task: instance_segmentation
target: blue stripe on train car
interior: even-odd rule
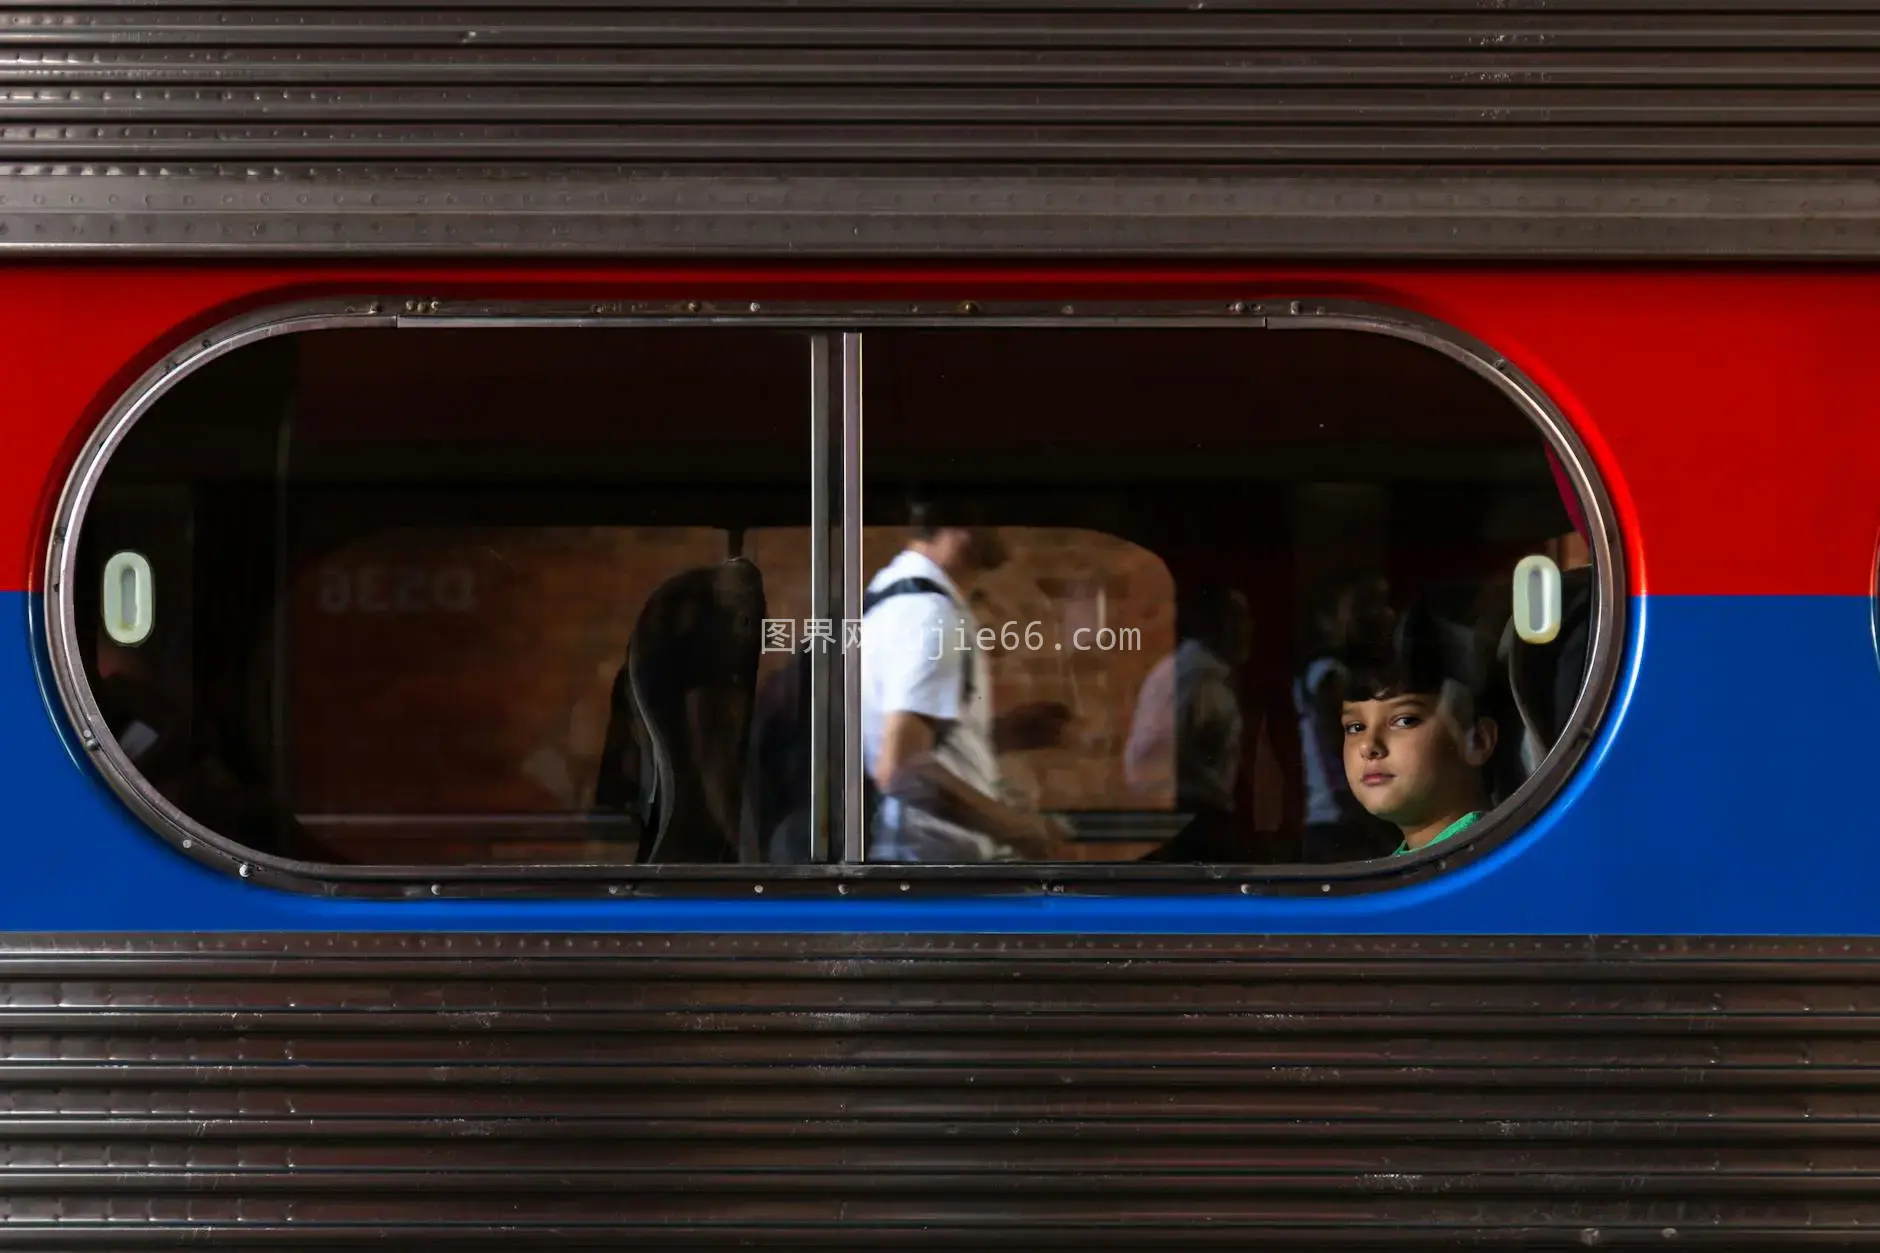
[[[27,598],[6,593],[16,632],[0,663],[0,784],[9,803],[0,928],[15,931],[907,931],[1152,933],[1879,934],[1880,822],[1872,814],[1865,717],[1880,689],[1866,597],[1664,597],[1636,601],[1627,676],[1596,750],[1539,822],[1487,858],[1447,875],[1390,892],[1297,899],[1233,896],[1127,899],[1048,895],[996,899],[832,900],[372,901],[322,898],[261,888],[195,863],[143,829],[78,760],[73,738],[60,730],[26,642]]]

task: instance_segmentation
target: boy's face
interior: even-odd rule
[[[1407,830],[1479,807],[1484,798],[1481,772],[1495,745],[1495,724],[1490,719],[1468,720],[1434,694],[1409,694],[1383,699],[1345,702],[1342,707],[1344,761],[1350,790],[1368,811]]]

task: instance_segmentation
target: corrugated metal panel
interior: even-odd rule
[[[1851,256],[1880,256],[1880,9],[1873,5],[1375,0],[1338,6],[1225,0],[990,0],[942,5],[883,0],[820,4],[480,3],[246,3],[191,7],[164,0],[99,0],[0,14],[0,246],[129,247],[166,251],[513,251],[599,254],[716,253]]]
[[[756,1242],[818,1247],[1455,1247],[1463,1243],[1771,1247],[1856,1239],[1880,1219],[1880,943],[1803,941],[1333,940],[465,937],[236,937],[13,941],[0,958],[0,1248],[140,1249],[194,1243],[243,1248],[728,1247]]]

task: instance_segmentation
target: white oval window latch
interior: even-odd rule
[[[105,629],[110,638],[120,644],[133,647],[143,642],[152,631],[154,604],[152,574],[148,560],[140,553],[125,550],[112,556],[104,566],[102,605]]]
[[[1562,620],[1562,595],[1560,570],[1554,561],[1545,555],[1531,555],[1521,560],[1515,568],[1513,584],[1513,621],[1517,633],[1524,642],[1538,645],[1550,643],[1558,635]]]

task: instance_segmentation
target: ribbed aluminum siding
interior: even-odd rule
[[[1276,1248],[1637,1247],[1816,1247],[1873,1232],[1880,1163],[1874,1068],[1880,1052],[1880,944],[1811,941],[1317,940],[454,937],[15,939],[0,958],[0,1248],[665,1248],[784,1244],[820,1248]]]
[[[124,247],[150,250],[763,255],[1712,256],[1880,256],[1880,10],[1871,5],[1373,0],[1335,5],[1234,0],[834,0],[822,5],[584,0],[549,6],[433,2],[181,5],[164,0],[98,0],[89,4],[0,12],[0,246]]]

